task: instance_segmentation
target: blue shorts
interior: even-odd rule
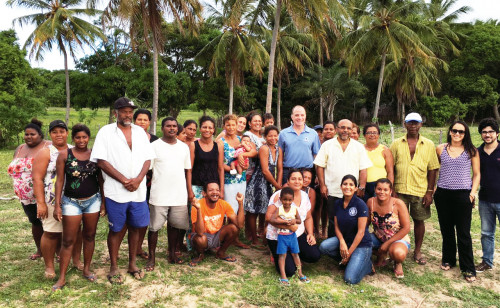
[[[284,235],[278,234],[278,240],[277,238],[278,243],[277,245],[276,254],[280,255],[285,254],[289,251],[292,253],[296,253],[297,254],[300,252],[297,237],[295,233],[288,235]]]
[[[382,242],[372,233],[370,233],[370,237],[371,235],[373,249],[378,249],[382,244]],[[411,247],[410,243],[404,240],[398,240],[393,243],[395,243],[399,242],[405,244],[408,250],[409,251]]]
[[[106,203],[105,205],[108,217],[109,227],[112,232],[118,232],[122,230],[125,224],[131,227],[137,228],[148,227],[150,220],[149,208],[146,200],[141,202],[131,202],[121,203],[117,202],[105,197]]]
[[[92,196],[83,200],[72,198],[67,197],[63,195],[62,198],[62,202],[61,207],[63,216],[76,216],[84,214],[88,214],[100,212],[101,202],[101,193],[97,193]]]

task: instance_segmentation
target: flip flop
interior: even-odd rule
[[[463,274],[464,278],[468,283],[472,283],[476,281],[476,276],[473,274],[469,272],[464,272]]]
[[[190,262],[187,264],[191,267],[196,267],[202,260],[200,259],[192,258]]]
[[[311,282],[310,279],[306,278],[308,277],[304,275],[305,276],[299,277],[299,281],[303,283],[307,284]]]
[[[227,255],[229,256],[221,257],[216,256],[216,258],[227,262],[235,262],[238,260],[235,257],[231,256]]]
[[[127,273],[131,275],[134,279],[138,280],[142,280],[144,278],[144,274],[140,268],[139,270],[133,271],[127,271]]]
[[[85,276],[87,275],[81,275],[90,282],[96,282],[97,280],[97,276],[93,273],[89,274],[91,275]]]
[[[62,291],[62,290],[65,286],[66,285],[58,286],[54,285],[53,287],[52,285],[51,291],[53,292]]]
[[[447,271],[451,269],[451,265],[449,263],[445,262],[446,263],[442,263],[440,267],[443,271]]]
[[[150,263],[150,265],[146,264],[146,266],[144,268],[146,272],[150,272],[154,271],[155,267],[155,265],[151,265]]]
[[[395,275],[395,276],[397,279],[401,279],[404,278],[404,272],[401,270],[396,270],[396,266],[394,264],[393,269],[393,271]]]
[[[107,277],[108,281],[113,285],[122,285],[123,283],[123,278],[121,274],[109,275],[108,273]]]
[[[284,286],[288,286],[286,287],[290,286],[289,280],[287,279],[280,278],[279,280],[280,284],[280,285]]]
[[[427,261],[422,255],[420,258],[416,258],[414,255],[413,260],[419,265],[426,265]]]
[[[39,253],[35,253],[33,254],[28,258],[33,261],[34,261],[42,257],[43,256]]]

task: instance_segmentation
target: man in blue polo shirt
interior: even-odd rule
[[[479,210],[481,221],[481,241],[483,254],[481,263],[476,266],[476,272],[480,273],[492,269],[493,265],[495,246],[495,241],[496,219],[500,219],[500,148],[498,140],[499,130],[499,126],[495,119],[491,118],[486,118],[481,121],[478,126],[478,130],[484,143],[478,149],[480,157],[480,168],[481,176],[479,196]]]
[[[314,159],[321,146],[318,134],[312,129],[305,124],[306,118],[306,112],[303,106],[297,105],[292,110],[291,118],[293,123],[290,127],[283,129],[279,135],[279,139],[278,143],[284,153],[283,166],[283,185],[287,182],[289,170],[293,168],[312,168]]]

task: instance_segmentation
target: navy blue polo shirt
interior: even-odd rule
[[[318,153],[321,146],[318,134],[312,129],[306,126],[299,136],[294,130],[293,125],[282,130],[279,135],[278,145],[282,150],[284,154],[283,163],[283,167],[290,168],[312,168],[313,166],[314,156]]]
[[[500,143],[497,147],[489,156],[484,150],[484,142],[478,149],[480,157],[480,169],[481,175],[479,195],[479,200],[492,203],[500,203]]]
[[[358,217],[368,217],[368,208],[365,202],[361,199],[355,195],[352,198],[345,210],[343,206],[344,198],[336,200],[334,208],[334,212],[337,219],[337,224],[348,247],[350,247],[355,238],[358,231]],[[365,228],[365,232],[363,238],[357,247],[372,247],[372,243],[367,224]]]

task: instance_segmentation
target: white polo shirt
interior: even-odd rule
[[[186,206],[188,199],[185,171],[191,169],[191,165],[190,152],[189,148],[185,143],[178,141],[174,144],[170,144],[164,141],[160,138],[152,143],[152,147],[156,157],[152,162],[153,177],[152,177],[150,197],[149,201],[151,205],[158,206]]]
[[[117,123],[112,123],[102,127],[97,134],[90,158],[91,161],[104,160],[108,162],[119,172],[129,179],[137,177],[142,169],[144,162],[156,158],[144,129],[133,124],[131,126],[132,149],[129,148],[125,137],[122,131],[117,127]],[[132,192],[128,191],[122,184],[103,172],[105,197],[109,198],[116,202],[122,203],[129,202],[141,202],[146,200],[146,176],[136,191]]]
[[[359,182],[359,171],[371,167],[372,163],[367,154],[363,145],[354,139],[351,139],[345,151],[343,151],[337,137],[335,137],[323,143],[314,161],[315,165],[325,168],[325,186],[326,184],[330,196],[341,198],[343,195],[340,187],[342,178],[348,174],[352,174]]]

